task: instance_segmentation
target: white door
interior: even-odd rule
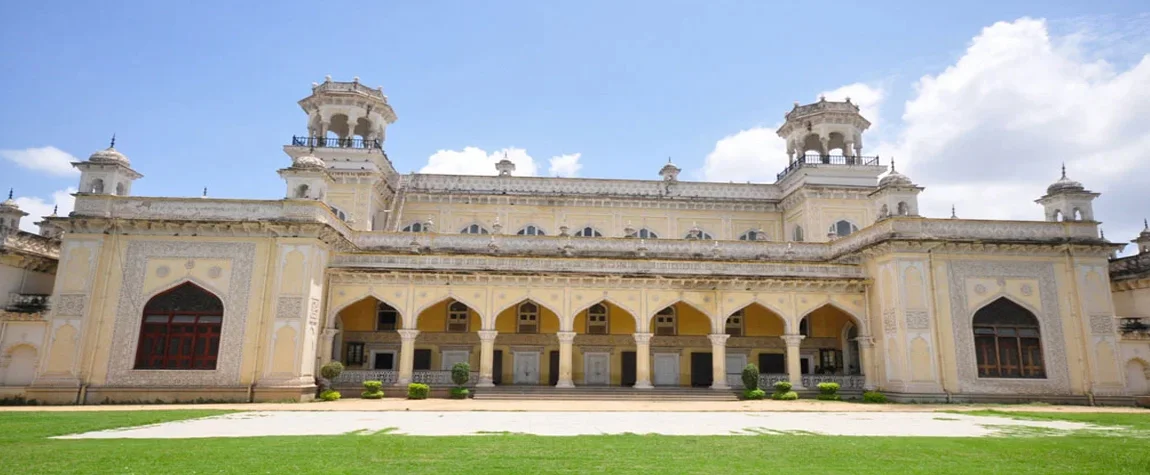
[[[539,384],[539,352],[514,352],[514,364],[515,372],[513,380],[513,384]]]
[[[654,354],[654,369],[653,384],[657,386],[674,386],[679,384],[679,354],[672,353]]]
[[[584,370],[585,384],[590,385],[610,385],[610,378],[609,353],[589,353],[585,355]]]
[[[737,381],[741,383],[741,372],[747,364],[747,354],[726,354],[726,371],[729,381]]]
[[[465,350],[451,350],[449,351],[443,351],[441,360],[442,362],[442,370],[450,371],[456,363],[469,363],[469,352]]]

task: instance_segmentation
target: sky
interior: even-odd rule
[[[110,137],[144,177],[133,185],[133,195],[198,197],[206,186],[211,197],[279,199],[285,190],[275,170],[291,163],[281,147],[306,131],[306,116],[296,103],[326,76],[382,87],[399,119],[388,128],[385,149],[400,172],[495,174],[494,162],[505,153],[519,165],[515,174],[654,179],[668,157],[684,170],[680,179],[771,183],[786,163],[785,146],[774,132],[793,103],[850,97],[873,124],[863,138],[863,154],[897,158],[897,169],[925,188],[919,210],[927,217],[949,217],[952,204],[961,218],[1041,220],[1043,211],[1034,202],[1066,165],[1070,177],[1101,194],[1094,211],[1111,241],[1130,241],[1150,211],[1150,5],[1138,1],[836,2],[695,1],[305,2],[63,2],[45,1],[7,4],[0,29],[0,188],[12,188],[26,212],[25,228],[56,206],[68,213],[79,174],[68,165],[108,146]]]

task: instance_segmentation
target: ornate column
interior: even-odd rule
[[[634,387],[640,389],[652,389],[650,372],[651,368],[650,359],[650,341],[653,335],[650,333],[633,333],[636,344],[636,382]]]
[[[874,339],[868,335],[861,335],[854,340],[858,343],[860,351],[860,368],[864,377],[864,390],[873,390],[877,388],[874,382],[874,374],[877,372],[871,367],[874,353]]]
[[[396,331],[401,335],[401,346],[399,366],[399,371],[396,386],[406,386],[412,382],[414,360],[415,340],[420,331],[412,329],[401,329]]]
[[[328,363],[333,359],[334,341],[335,337],[342,331],[334,328],[325,328],[322,332],[322,340],[321,350],[319,358],[321,366]]]
[[[563,388],[570,388],[574,387],[572,379],[572,361],[573,343],[576,333],[572,332],[557,332],[560,347],[559,368],[559,373],[556,387]]]
[[[800,358],[800,343],[806,337],[798,334],[787,334],[781,336],[786,345],[786,362],[788,377],[794,389],[802,389],[801,369]]]
[[[712,363],[713,381],[711,389],[720,390],[728,390],[730,388],[726,380],[726,369],[725,348],[726,342],[731,335],[726,334],[710,334],[708,336],[712,344]]]
[[[494,342],[498,332],[495,330],[481,330],[478,332],[481,342],[481,347],[479,379],[476,387],[493,387],[493,366]]]

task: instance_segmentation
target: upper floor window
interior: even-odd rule
[[[488,230],[481,226],[477,224],[473,224],[464,228],[459,232],[462,234],[480,234],[484,235],[489,234]]]
[[[713,236],[703,230],[699,229],[695,229],[688,232],[684,239],[693,240],[714,240]]]
[[[672,336],[676,334],[676,315],[675,308],[672,306],[660,310],[655,316],[655,335],[661,335]]]
[[[744,310],[739,310],[729,316],[725,324],[725,330],[727,335],[738,337],[743,335],[744,314]]]
[[[844,237],[858,231],[858,227],[846,220],[840,220],[832,225],[829,230],[829,233],[839,237]]]
[[[592,227],[588,226],[581,229],[577,231],[574,235],[577,237],[602,237],[602,234],[597,230]]]
[[[792,240],[798,242],[804,241],[804,232],[802,226],[795,226],[793,230],[793,235]]]
[[[454,301],[448,306],[447,323],[446,331],[451,332],[468,332],[469,308],[465,303]]]
[[[766,240],[766,236],[765,233],[759,230],[749,230],[739,236],[739,240],[749,241]]]
[[[377,331],[383,331],[396,330],[398,323],[398,312],[392,307],[384,303],[380,302],[377,308]]]
[[[528,225],[516,233],[519,235],[544,236],[545,232],[537,226],[532,225]]]
[[[517,333],[538,333],[539,307],[535,304],[531,302],[524,302],[518,306]]]
[[[338,208],[334,206],[330,206],[330,208],[333,214],[340,219],[345,221],[347,220],[347,216],[345,212]]]
[[[587,334],[608,334],[608,311],[606,306],[602,304],[595,304],[588,308],[587,313]]]
[[[417,233],[424,232],[425,228],[424,224],[419,222],[410,224],[402,229],[403,232],[412,232]]]
[[[216,370],[220,342],[224,307],[221,300],[213,294],[191,283],[184,283],[155,296],[145,304],[139,337],[135,365],[135,369],[196,370]]]
[[[658,235],[654,232],[646,228],[643,228],[634,233],[632,237],[637,237],[643,239],[657,239]]]

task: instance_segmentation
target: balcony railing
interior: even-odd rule
[[[817,384],[825,382],[831,382],[838,383],[841,390],[863,390],[865,383],[865,377],[862,375],[802,375],[802,382],[804,388],[811,389],[817,389]]]
[[[362,138],[329,138],[321,137],[293,136],[292,141],[292,146],[309,147],[345,148],[378,150],[382,150],[382,144],[380,140],[376,139],[367,140]]]
[[[781,172],[777,176],[777,180],[781,180],[791,173],[801,168],[832,167],[855,167],[859,166],[876,167],[880,165],[878,156],[869,157],[865,156],[860,156],[856,157],[839,155],[824,155],[820,156],[812,155],[804,155],[792,162]]]
[[[1124,339],[1133,340],[1146,340],[1150,339],[1150,318],[1130,317],[1120,317],[1119,331]]]
[[[5,309],[10,312],[19,313],[40,313],[49,309],[49,295],[43,294],[25,294],[11,293],[8,303]]]
[[[398,371],[392,370],[346,370],[332,382],[336,385],[345,386],[359,386],[365,381],[381,381],[385,386],[394,385],[398,380]],[[450,370],[415,370],[412,375],[412,382],[426,384],[430,386],[454,386]],[[472,386],[478,382],[478,372],[471,372],[467,385]]]

